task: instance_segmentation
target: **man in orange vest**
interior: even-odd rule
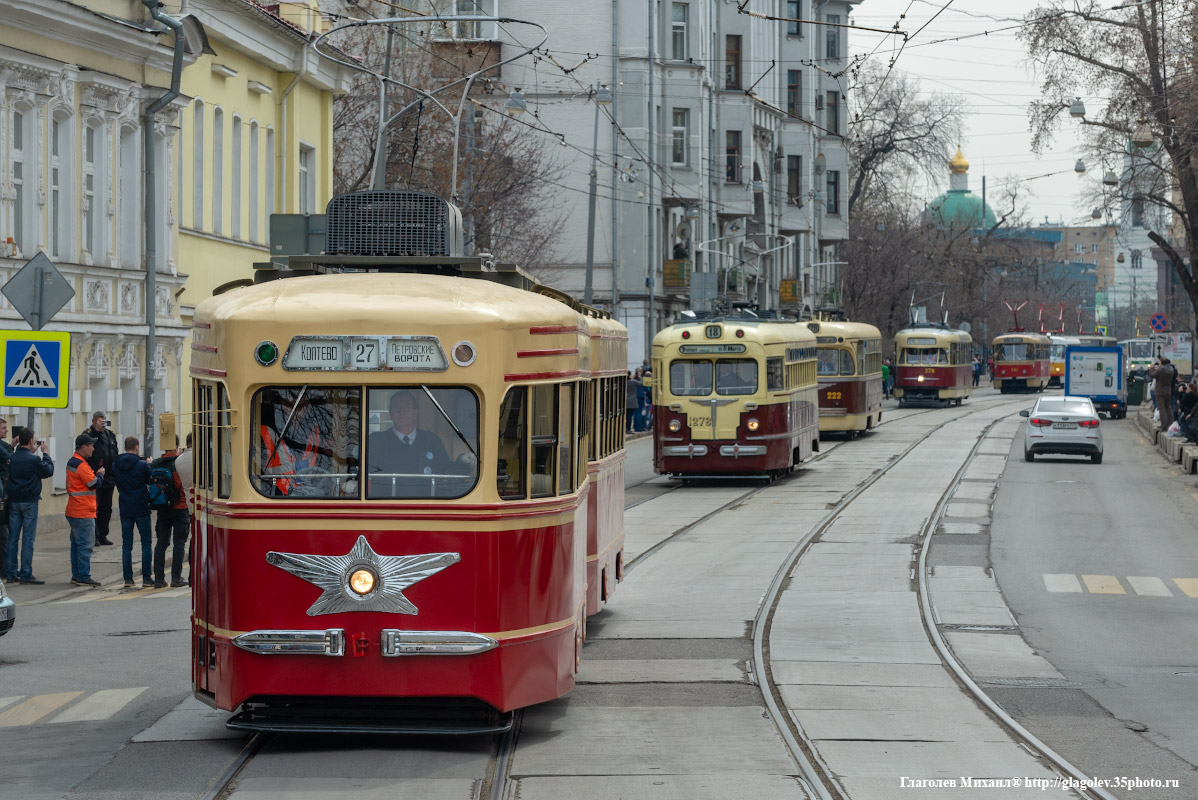
[[[97,508],[96,489],[102,484],[105,470],[102,466],[94,472],[87,460],[93,455],[96,439],[86,434],[80,434],[75,441],[75,452],[67,463],[67,483],[68,499],[66,509],[66,516],[70,527],[72,584],[80,586],[97,587],[101,584],[90,576],[90,561],[95,542],[95,531]]]

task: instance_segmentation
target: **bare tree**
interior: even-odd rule
[[[565,167],[551,146],[558,140],[493,110],[501,75],[494,69],[475,82],[458,136],[458,184],[453,183],[454,122],[444,111],[417,93],[393,85],[388,89],[387,114],[395,117],[388,129],[384,188],[423,191],[454,199],[463,211],[468,252],[490,252],[500,260],[520,264],[545,281],[551,280],[556,243],[565,219],[544,188],[564,177]],[[336,37],[335,44],[369,70],[388,73],[403,83],[429,92],[498,62],[501,43],[458,38],[451,23],[415,22],[392,26],[390,64],[386,67],[388,34],[382,25],[356,28]],[[379,112],[378,80],[362,72],[334,105],[334,182],[337,193],[369,189],[375,166]],[[356,16],[400,16],[391,5],[366,0],[354,8]],[[444,105],[455,109],[462,96],[460,86],[437,95]]]
[[[930,186],[938,186],[943,179],[943,167],[961,136],[964,101],[956,95],[937,94],[925,95],[920,92],[917,83],[904,73],[886,69],[872,62],[868,62],[855,73],[854,90],[849,93],[852,123],[848,139],[852,184],[848,204],[851,219],[860,199],[872,196],[877,199],[907,196],[913,176],[922,176]]]
[[[1042,149],[1051,139],[1074,98],[1081,95],[1106,97],[1107,106],[1089,114],[1081,121],[1085,147],[1096,162],[1131,164],[1119,178],[1118,199],[1126,203],[1148,203],[1174,215],[1185,242],[1171,236],[1167,221],[1147,234],[1167,254],[1194,310],[1198,311],[1198,282],[1185,256],[1193,254],[1198,236],[1198,177],[1194,157],[1198,136],[1198,6],[1188,0],[1148,0],[1110,8],[1093,1],[1051,0],[1029,14],[1021,35],[1043,75],[1043,99],[1032,103],[1029,109],[1034,148]],[[1148,147],[1136,147],[1132,141],[1150,132],[1154,143]]]

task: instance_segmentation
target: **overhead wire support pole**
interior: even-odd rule
[[[427,100],[446,113],[454,125],[451,185],[451,198],[459,203],[458,184],[458,158],[463,114],[474,82],[480,75],[495,70],[526,56],[543,46],[550,36],[544,26],[538,23],[507,17],[467,15],[429,16],[383,17],[369,20],[359,20],[338,26],[312,39],[310,44],[314,52],[320,57],[356,71],[370,75],[378,81],[380,96],[378,146],[386,147],[385,129],[421,101]],[[320,49],[330,36],[350,29],[375,25],[389,25],[409,24],[414,22],[489,22],[532,26],[541,32],[542,39],[531,47],[522,47],[513,55],[432,90],[421,89],[339,56],[333,51]],[[417,94],[419,98],[388,118],[387,114],[386,88],[390,84]],[[435,96],[464,84],[464,88],[455,113]],[[379,188],[377,163],[386,160],[386,152],[376,152],[376,169],[372,187]]]

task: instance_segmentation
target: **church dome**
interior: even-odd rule
[[[959,146],[957,151],[949,163],[950,173],[950,189],[929,203],[925,211],[925,221],[940,227],[961,229],[992,228],[997,219],[990,207],[983,202],[982,198],[973,194],[968,187],[968,174],[969,164]]]

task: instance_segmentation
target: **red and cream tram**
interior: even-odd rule
[[[896,360],[895,365],[896,375],[894,393],[901,407],[913,401],[928,401],[959,405],[972,394],[972,338],[967,332],[942,326],[916,326],[899,331],[895,337]]]
[[[519,271],[461,255],[452,230],[457,210],[434,196],[387,191],[335,198],[329,205],[329,248],[356,235],[426,236],[422,241],[372,242],[371,254],[292,257],[290,269],[259,270],[255,283],[201,302],[195,312],[192,368],[196,441],[196,539],[193,558],[193,673],[196,696],[219,709],[240,710],[229,727],[256,730],[494,731],[510,725],[509,710],[559,697],[573,688],[588,607],[588,541],[596,544],[595,572],[610,582],[594,588],[601,599],[609,595],[622,559],[622,506],[604,507],[622,496],[624,379],[610,364],[626,364],[624,329],[603,315],[541,289]],[[369,224],[377,214],[414,221],[404,228]],[[385,255],[431,249],[438,238],[448,240],[439,256]]]
[[[815,336],[802,324],[754,316],[728,316],[686,319],[658,333],[653,340],[654,394],[654,459],[657,472],[684,478],[729,476],[773,478],[788,472],[818,449],[819,431]]]
[[[1003,393],[1020,392],[1041,392],[1048,385],[1051,375],[1051,340],[1048,335],[1026,332],[1012,332],[997,336],[992,343],[994,370],[992,385]]]
[[[819,387],[819,428],[821,432],[847,432],[851,436],[872,428],[881,421],[883,393],[882,376],[881,333],[875,326],[847,321],[812,321],[806,325],[816,335],[818,354],[817,372]]]

